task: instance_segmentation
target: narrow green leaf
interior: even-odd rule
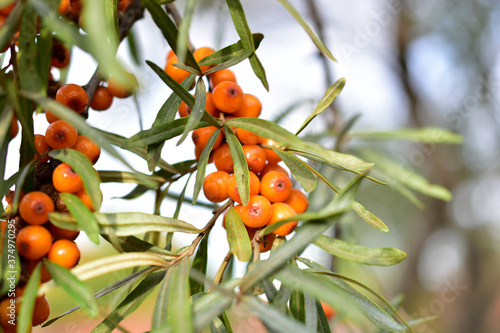
[[[189,42],[189,29],[196,7],[198,3],[198,0],[187,0],[184,11],[184,14],[180,23],[178,32],[176,50],[176,54],[179,59],[179,63],[184,63],[185,60]]]
[[[98,171],[99,177],[102,183],[107,183],[111,182],[118,183],[131,183],[138,184],[142,185],[151,189],[156,189],[162,184],[166,182],[166,179],[157,175],[149,175],[143,174],[139,177],[138,172],[116,171],[102,170]],[[145,179],[149,180],[148,184],[144,184]],[[156,186],[149,186],[154,183]]]
[[[234,167],[234,174],[235,176],[239,194],[243,205],[247,204],[250,196],[249,173],[248,165],[241,144],[232,130],[228,125],[225,125],[224,128],[226,140],[229,145],[230,150],[233,161]]]
[[[137,44],[135,33],[134,29],[130,29],[126,38],[128,47],[130,54],[136,65],[138,65],[138,66],[142,64],[142,58],[140,53],[141,51]]]
[[[267,81],[265,70],[256,53],[253,53],[249,58],[250,63],[252,68],[254,72],[261,82],[266,90],[269,91],[269,85]]]
[[[206,169],[211,152],[216,140],[220,133],[221,129],[219,128],[213,133],[208,142],[206,146],[203,150],[199,159],[198,164],[196,179],[194,190],[192,203],[195,204],[202,188],[205,177]]]
[[[24,2],[17,2],[17,4],[7,18],[5,22],[0,30],[0,48],[4,49],[3,48],[11,41],[19,26],[19,22],[21,18],[24,6]]]
[[[316,306],[318,317],[317,333],[331,333],[331,329],[327,318],[323,309],[322,305],[320,301],[316,301]]]
[[[217,65],[225,63],[234,59],[239,58],[245,54],[248,54],[247,58],[252,52],[245,49],[241,40],[239,41],[223,48],[210,55],[203,59],[198,63],[201,65]],[[256,50],[260,44],[264,37],[264,35],[259,33],[253,33],[252,36]]]
[[[60,196],[70,213],[75,219],[80,229],[85,232],[89,239],[95,244],[99,244],[99,226],[98,222],[92,213],[78,197],[73,194],[67,193],[60,193]]]
[[[223,322],[217,317],[215,317],[212,321],[210,325],[210,329],[211,333],[228,333],[228,331],[225,326]]]
[[[316,187],[317,183],[317,179],[314,173],[305,166],[303,161],[294,155],[292,153],[273,148],[273,150],[283,161],[290,170],[293,175],[303,186],[305,191],[309,192],[313,191]]]
[[[208,259],[208,244],[209,234],[206,234],[200,243],[196,254],[194,258],[192,263],[191,270],[195,270],[202,274],[206,274]],[[192,295],[204,292],[204,283],[201,283],[196,280],[191,278],[190,281],[190,289]]]
[[[230,58],[226,61],[216,65],[212,67],[204,72],[204,75],[208,75],[216,72],[220,70],[232,67],[250,57],[253,53],[250,51],[243,51],[243,52],[236,54],[235,55],[235,56]]]
[[[274,307],[279,311],[284,314],[288,314],[289,312],[289,306],[288,304],[292,295],[293,290],[283,285],[280,285],[279,291],[278,291],[276,296],[272,303],[273,307]],[[275,280],[270,278],[269,278],[269,280]]]
[[[82,282],[71,272],[65,268],[49,260],[44,260],[44,264],[50,273],[56,284],[63,288],[75,302],[80,304],[83,310],[90,316],[95,319],[98,316],[99,312],[98,304],[94,298],[92,292],[88,286]]]
[[[20,35],[18,40],[19,52],[18,62],[19,70],[18,69],[21,90],[22,89],[35,92],[42,92],[42,87],[41,79],[38,75],[38,72],[36,67],[37,47],[36,41],[37,29],[36,24],[37,16],[35,11],[30,7],[26,7],[23,13],[20,30],[19,31]]]
[[[58,149],[50,152],[49,155],[50,157],[61,161],[70,165],[75,172],[79,175],[83,182],[84,188],[91,200],[94,208],[97,212],[100,208],[102,199],[100,188],[100,183],[99,178],[92,164],[87,157],[77,150],[71,149]]]
[[[218,317],[221,321],[223,324],[225,328],[228,333],[233,333],[233,330],[230,322],[226,311],[223,311],[221,315]]]
[[[399,129],[389,132],[362,132],[352,133],[353,137],[361,138],[371,140],[375,139],[382,140],[405,140],[431,144],[459,144],[463,143],[463,137],[460,135],[438,127],[424,127],[420,128],[405,128]]]
[[[317,332],[318,324],[318,313],[316,305],[316,301],[315,298],[308,295],[304,295],[305,317],[305,324],[309,331],[313,332]]]
[[[301,131],[307,127],[307,126],[313,119],[324,111],[330,106],[340,93],[345,85],[345,78],[341,78],[336,81],[333,85],[329,87],[325,94],[316,107],[313,112],[309,115],[296,133],[297,136]]]
[[[114,241],[117,242],[121,249],[125,252],[148,252],[160,255],[163,258],[172,260],[178,257],[172,253],[162,248],[140,239],[134,236],[128,236],[126,237],[116,237]],[[109,241],[109,237],[107,235],[103,235],[103,238]]]
[[[135,311],[152,292],[155,287],[161,282],[165,275],[165,271],[158,271],[150,274],[142,280],[136,288],[118,305],[116,309],[112,312],[97,326],[92,331],[92,333],[111,333],[119,324],[122,320]]]
[[[120,237],[140,234],[153,231],[162,232],[180,232],[197,234],[201,232],[201,230],[186,222],[172,218],[149,214],[141,213],[110,213],[106,214],[98,213],[93,213],[99,223],[100,229],[100,234],[108,234]],[[60,227],[72,230],[79,230],[75,220],[68,214],[53,212],[49,216],[50,221]]]
[[[322,54],[334,61],[337,61],[326,46],[318,37],[302,17],[298,11],[291,5],[289,1],[285,0],[276,0],[279,2],[285,7],[306,32],[319,50],[320,50]]]
[[[41,275],[41,267],[42,263],[40,261],[31,273],[30,277],[27,283],[22,296],[22,302],[20,306],[19,316],[16,321],[17,325],[17,333],[27,333],[31,332],[31,326],[35,304],[37,297],[38,288],[40,283]]]
[[[180,145],[186,138],[191,131],[198,126],[205,112],[206,96],[206,88],[204,82],[204,78],[200,77],[197,82],[196,86],[195,97],[195,102],[192,109],[190,116],[188,118],[188,122],[185,127],[181,137],[177,144]]]
[[[305,317],[306,319],[305,310],[304,295],[302,292],[298,291],[292,291],[290,299],[290,311],[293,317],[297,320],[303,323],[305,323]]]
[[[313,243],[320,248],[329,253],[343,259],[369,265],[388,266],[397,264],[406,258],[406,253],[393,247],[373,248],[369,248],[358,245],[350,244],[341,240],[323,235],[320,235]]]
[[[172,329],[172,332],[179,333],[183,333],[194,332],[194,327],[192,317],[189,284],[189,270],[190,268],[188,258],[184,257],[177,265],[170,269],[169,274],[171,273],[169,278],[170,282],[167,289],[167,298],[168,306],[166,307],[168,310],[167,322]]]
[[[389,228],[385,225],[385,223],[359,203],[357,202],[353,202],[352,207],[353,210],[369,224],[376,229],[382,232],[388,232]]]
[[[244,48],[249,51],[253,51],[255,50],[252,36],[251,31],[248,25],[244,11],[241,2],[238,0],[226,0],[235,28],[242,42]]]
[[[234,208],[231,207],[228,211],[226,217],[226,223],[227,239],[229,246],[231,250],[236,256],[240,261],[247,261],[251,259],[252,253],[252,248],[248,234],[244,224]]]

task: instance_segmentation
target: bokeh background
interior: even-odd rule
[[[324,147],[335,148],[335,135],[354,115],[361,115],[352,128],[353,132],[386,131],[404,127],[439,126],[462,135],[465,143],[458,145],[442,145],[362,140],[352,135],[340,146],[347,154],[366,147],[381,151],[399,164],[417,171],[434,183],[447,187],[453,195],[453,201],[446,202],[417,195],[426,208],[420,208],[386,186],[365,181],[358,200],[387,224],[391,232],[383,234],[370,227],[357,216],[349,215],[336,231],[339,237],[358,244],[375,247],[394,246],[409,254],[401,264],[386,268],[368,268],[331,258],[316,248],[307,249],[306,254],[344,274],[362,281],[392,300],[403,294],[402,312],[411,317],[440,316],[436,320],[420,326],[418,332],[500,332],[500,288],[499,244],[500,236],[500,60],[500,2],[492,0],[401,1],[397,0],[355,1],[326,0],[290,1],[323,39],[337,59],[337,63],[325,61],[299,25],[276,0],[242,1],[252,31],[266,35],[257,53],[266,70],[271,91],[266,91],[252,72],[247,61],[233,68],[244,91],[259,96],[264,106],[261,117],[272,120],[282,114],[281,124],[292,131],[296,130],[321,98],[328,86],[342,76],[348,80],[345,88],[331,109],[312,123],[306,135],[317,138]],[[133,62],[127,45],[121,45],[119,56],[139,80],[141,87],[137,97],[140,115],[133,100],[116,100],[109,112],[90,112],[89,123],[101,129],[127,136],[151,125],[159,108],[171,92],[145,64],[138,66]],[[190,29],[192,45],[219,48],[239,40],[223,0],[201,0]],[[147,13],[133,28],[142,59],[148,59],[163,67],[169,47]],[[102,184],[104,199],[102,212],[137,211],[152,212],[155,200],[152,192],[132,201],[118,199],[132,189],[133,185]],[[86,84],[96,64],[86,55],[75,48],[68,77],[69,82]],[[36,332],[89,332],[96,322],[77,312],[53,326]],[[223,229],[218,225],[211,236],[209,274],[213,275],[228,249]],[[129,332],[142,332],[150,327],[149,317],[155,302],[146,302],[122,326]],[[193,145],[187,141],[178,148],[174,142],[165,145],[162,157],[170,163],[193,158]],[[185,203],[180,218],[200,226],[210,217],[210,210]],[[83,235],[78,238],[84,262],[113,251],[110,247],[93,245]],[[54,316],[72,306],[60,290],[55,289],[49,296]],[[102,170],[120,170],[124,167],[104,153],[95,168]],[[336,332],[373,332],[371,327],[332,323]],[[97,290],[126,274],[122,273],[93,280],[91,286]],[[118,292],[104,298],[105,311],[109,311],[124,295]],[[176,203],[167,199],[162,207],[162,215],[172,216]],[[47,124],[40,114],[35,121],[36,133],[44,133]],[[311,194],[312,208],[319,206],[324,189],[319,185],[318,194]],[[146,173],[146,163],[124,153],[135,167]],[[14,173],[18,164],[14,153],[8,159],[8,172]],[[332,179],[342,184],[348,179],[343,173],[331,173]],[[248,317],[240,316],[235,331],[242,331]],[[175,236],[176,246],[181,246],[192,239]],[[180,193],[185,180],[172,188],[172,194]],[[242,274],[244,266],[235,265],[234,274]],[[184,1],[175,1],[182,15]]]

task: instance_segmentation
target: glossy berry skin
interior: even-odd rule
[[[214,126],[208,126],[206,127],[198,128],[192,132],[192,140],[196,147],[203,148],[206,146],[210,138],[215,132],[218,129]],[[223,138],[222,132],[219,132],[219,134],[217,137],[213,147],[212,150],[216,149],[221,145]]]
[[[77,140],[75,144],[72,148],[80,152],[86,156],[91,162],[93,164],[95,164],[98,160],[100,156],[101,152],[101,150],[100,146],[96,144],[96,143],[86,136],[82,135],[81,135],[77,137]]]
[[[128,82],[119,82],[111,76],[108,80],[108,84],[107,88],[109,93],[113,96],[119,98],[126,98],[130,96],[134,93],[135,88],[137,85],[137,81],[134,75],[130,73],[126,72],[125,74],[129,80]]]
[[[225,200],[229,197],[228,194],[228,181],[230,177],[228,173],[223,171],[216,171],[206,176],[203,185],[203,189],[205,196],[209,201],[217,203]]]
[[[56,240],[61,239],[74,240],[79,236],[80,232],[81,231],[69,230],[61,228],[60,228],[51,223],[48,224],[48,229],[52,235],[53,239]]]
[[[79,191],[83,188],[83,182],[80,176],[72,169],[70,165],[66,163],[61,163],[54,171],[52,177],[53,185],[56,190],[63,193],[75,193]]]
[[[235,133],[240,142],[245,145],[255,145],[259,144],[262,139],[260,136],[250,131],[240,128],[239,127]]]
[[[198,62],[207,57],[215,52],[215,50],[209,47],[199,47],[201,48],[196,49],[193,54],[195,60]],[[200,68],[203,73],[215,65],[201,65]]]
[[[243,222],[247,227],[254,228],[259,228],[264,226],[270,221],[272,213],[271,203],[264,197],[259,195],[255,195],[250,197],[248,204],[243,206],[240,216]]]
[[[50,308],[49,303],[45,296],[41,296],[37,298],[35,302],[32,320],[32,325],[35,326],[39,325],[46,321],[49,317],[50,313]]]
[[[227,189],[229,197],[236,202],[241,203],[241,198],[239,194],[236,178],[235,174],[232,174],[229,178],[227,182]],[[249,171],[250,196],[258,195],[260,191],[260,181],[258,177],[253,172]]]
[[[276,237],[276,235],[272,233],[266,235],[261,239],[260,240],[259,245],[260,249],[260,253],[264,253],[270,251],[272,247],[274,241]],[[250,240],[252,240],[255,236],[255,232],[259,229],[252,228],[248,228],[247,226],[247,230]]]
[[[61,69],[66,67],[69,65],[71,56],[70,52],[66,47],[65,45],[58,41],[54,41],[52,46],[52,50],[51,65],[53,67]],[[68,5],[67,9],[69,9],[69,2]]]
[[[293,188],[292,188],[289,196],[284,202],[288,204],[295,210],[297,214],[300,214],[306,211],[308,207],[309,203],[307,196],[301,191],[297,189]]]
[[[52,236],[48,230],[41,226],[35,225],[30,225],[21,229],[18,234],[16,241],[16,245],[19,255],[27,259],[34,260],[40,259],[46,255],[49,251],[51,247],[52,243]]]
[[[288,177],[289,177],[289,174],[287,170],[281,166],[277,164],[266,164],[266,165],[259,174],[260,179],[261,178],[266,174],[271,171],[276,171],[281,172]]]
[[[164,69],[167,74],[174,80],[179,84],[183,82],[190,74],[189,72],[182,69],[174,66],[174,65],[179,64],[179,60],[177,56],[173,55],[170,59],[169,58],[166,65]]]
[[[236,117],[257,117],[261,114],[262,106],[262,105],[259,99],[255,96],[251,94],[244,94],[243,101],[239,109],[235,112],[232,115]]]
[[[23,196],[19,204],[19,213],[22,219],[28,223],[34,225],[42,225],[48,221],[48,214],[54,211],[55,208],[52,199],[46,194],[42,192],[36,191],[32,191]]]
[[[243,145],[242,147],[248,166],[249,170],[257,174],[260,173],[266,164],[266,155],[264,149],[257,145]]]
[[[229,146],[227,143],[223,143],[218,148],[214,150],[213,155],[213,160],[217,170],[221,171],[225,171],[231,174],[234,172],[234,166]]]
[[[84,112],[89,103],[88,96],[86,92],[81,86],[74,84],[66,84],[59,88],[56,94],[56,101],[62,104],[78,113]]]
[[[261,194],[272,202],[282,202],[288,199],[292,188],[292,184],[290,178],[281,172],[277,171],[270,171],[262,177],[261,184]]]
[[[268,225],[271,225],[281,221],[292,217],[296,215],[296,213],[291,206],[287,204],[282,202],[272,203],[272,213],[271,218]],[[298,221],[290,221],[278,227],[273,233],[279,236],[286,236],[290,234],[298,225]]]
[[[233,71],[229,69],[223,69],[209,75],[210,87],[214,88],[220,83],[224,81],[228,81],[232,82],[237,83],[236,77]]]
[[[111,106],[113,101],[113,97],[107,88],[103,86],[99,86],[96,90],[92,99],[90,106],[93,109],[97,111],[103,111],[109,109]]]
[[[57,120],[50,124],[47,128],[45,136],[48,145],[53,149],[72,148],[76,143],[78,137],[78,133],[76,129],[68,122],[64,120]]]
[[[90,197],[87,193],[84,188],[83,188],[75,193],[74,193],[84,204],[91,212],[95,212],[95,210],[92,201]],[[101,198],[102,196],[102,191],[101,193]]]
[[[37,264],[41,262],[41,260],[26,260],[25,262],[25,266],[29,274],[31,275],[34,269],[36,268]],[[43,263],[41,266],[41,282],[44,283],[50,280],[51,278],[50,272],[47,269]]]
[[[234,82],[228,81],[223,81],[217,85],[214,89],[212,93],[213,101],[216,108],[223,112],[228,113],[233,113],[239,110],[243,102],[243,92],[240,86]]]
[[[66,268],[70,269],[76,266],[80,259],[80,252],[77,246],[74,242],[65,239],[61,239],[54,242],[48,253],[47,258],[52,261]]]
[[[264,150],[266,154],[267,163],[270,164],[276,164],[280,162],[282,160],[281,159],[273,150],[268,148],[264,148]],[[277,142],[271,139],[262,139],[261,144],[268,145],[270,146],[277,145]]]

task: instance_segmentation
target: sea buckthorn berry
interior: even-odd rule
[[[16,333],[16,326],[9,323],[12,320],[10,315],[17,319],[18,318],[19,306],[16,299],[7,297],[0,302],[0,323],[4,332],[11,332]]]
[[[209,47],[201,47],[194,51],[193,55],[196,61],[199,62],[203,59],[216,52],[215,51],[215,50]],[[203,73],[215,65],[204,65],[199,67]]]
[[[329,321],[334,317],[336,316],[336,311],[328,304],[322,301],[320,301],[322,308],[328,321]]]
[[[39,157],[45,154],[46,154],[49,149],[49,147],[45,139],[45,135],[35,134],[34,141],[37,154],[34,156]],[[46,156],[42,160],[41,162],[46,162],[49,158],[50,157]]]
[[[217,85],[214,89],[212,93],[213,98],[213,102],[216,108],[223,112],[229,113],[233,113],[239,110],[243,102],[243,92],[240,86],[234,82],[228,81],[223,81]]]
[[[93,164],[95,164],[98,160],[100,156],[101,152],[101,150],[100,146],[86,136],[82,135],[77,137],[77,141],[75,144],[72,148],[80,152],[86,156],[91,162]]]
[[[75,193],[74,193],[84,204],[91,212],[94,212],[95,210],[92,201],[90,197],[87,193],[83,187],[82,189]],[[101,193],[101,198],[102,196],[102,191]]]
[[[34,306],[32,321],[32,325],[35,326],[39,325],[46,321],[49,317],[50,313],[50,308],[49,303],[45,296],[39,296],[41,297],[37,297]]]
[[[260,114],[262,109],[262,105],[259,99],[255,96],[251,94],[244,94],[243,99],[243,101],[241,107],[237,111],[233,113],[233,116],[238,117],[258,117]]]
[[[41,266],[41,282],[44,283],[50,280],[51,278],[50,272],[47,269],[43,263]],[[36,266],[40,261],[41,260],[26,260],[25,263],[26,268],[29,274],[31,275]]]
[[[135,91],[137,85],[137,81],[134,75],[126,71],[125,74],[128,78],[128,82],[119,82],[111,76],[108,80],[108,90],[111,95],[118,98],[126,98],[132,95]]]
[[[27,259],[34,260],[40,259],[46,255],[49,251],[52,245],[52,236],[49,231],[45,228],[41,226],[37,225],[28,225],[20,230],[17,236],[16,242],[16,246],[18,251],[21,256]]]
[[[59,14],[62,15],[66,14],[69,10],[70,6],[70,1],[68,0],[61,0],[59,5],[58,10]]]
[[[192,132],[192,139],[195,146],[204,148],[207,144],[210,138],[217,129],[215,126],[209,126],[197,129]],[[220,131],[218,136],[213,146],[212,150],[216,149],[221,145],[223,138],[222,134]]]
[[[214,150],[213,155],[213,157],[214,163],[218,171],[225,171],[231,174],[234,172],[234,166],[229,146],[227,143],[223,143],[218,148]]]
[[[58,41],[54,41],[52,46],[51,65],[52,66],[60,69],[65,68],[69,65],[71,57],[71,53],[65,45]],[[69,2],[67,5],[67,11],[69,8]],[[64,0],[60,2],[62,3]]]
[[[229,197],[236,202],[241,203],[241,198],[239,194],[237,184],[236,177],[233,173],[229,178],[228,182],[227,183],[227,189]],[[256,175],[256,174],[250,171],[249,174],[250,196],[253,196],[259,194],[260,188],[261,187],[259,178]]]
[[[50,124],[58,120],[60,120],[60,118],[59,118],[52,113],[46,110],[45,109],[45,114],[47,122]]]
[[[23,220],[30,224],[37,225],[45,224],[48,220],[48,214],[54,211],[54,204],[51,198],[46,194],[42,192],[37,191],[33,191],[23,196],[19,204],[19,214]]]
[[[48,126],[45,134],[45,138],[49,146],[53,149],[71,148],[76,144],[78,136],[77,130],[68,122],[64,120],[57,120]]]
[[[229,177],[230,177],[228,173],[224,171],[216,171],[206,176],[204,180],[203,187],[204,192],[205,196],[209,201],[217,203],[226,200],[228,197],[228,189],[227,185]]]
[[[273,150],[268,148],[264,148],[268,164],[275,164],[280,163],[281,159]],[[264,138],[263,140],[262,138],[261,144],[270,146],[277,145],[279,144],[275,141],[271,139]]]
[[[167,54],[166,61],[167,61],[174,56],[175,56],[175,51],[174,53],[173,49],[170,49],[168,53]]]
[[[67,84],[58,89],[56,96],[56,100],[60,103],[64,105],[78,113],[80,113],[84,111],[88,105],[89,101],[88,96],[86,92],[81,86],[74,84]]]
[[[0,9],[0,15],[7,17],[11,13],[14,8],[16,4],[16,2],[13,3],[8,5],[1,8]]]
[[[239,140],[242,144],[249,145],[256,145],[261,142],[262,138],[258,135],[250,131],[240,128],[238,128],[235,134],[236,134]]]
[[[262,239],[261,238],[259,243],[260,247],[260,253],[264,253],[269,251],[272,247],[274,241],[276,237],[276,235],[272,233],[265,235]],[[259,229],[251,228],[247,228],[247,230],[250,240],[252,240],[255,236],[255,232]]]
[[[195,146],[194,153],[195,151],[195,156],[196,160],[199,160],[204,149],[204,147],[199,147]],[[210,155],[209,156],[208,162],[209,164],[213,162],[213,155],[214,151],[211,151]]]
[[[214,106],[213,101],[212,93],[208,92],[206,94],[205,110],[214,117],[219,118],[220,116],[220,111]],[[181,117],[185,117],[190,115],[192,110],[188,107],[184,101],[182,101],[178,111]]]
[[[54,169],[53,173],[52,178],[53,185],[57,191],[64,193],[75,193],[79,191],[83,188],[83,182],[80,176],[74,171],[70,165],[66,163],[62,163]]]
[[[71,240],[75,240],[79,235],[81,231],[75,230],[71,230],[65,229],[58,227],[51,223],[48,223],[48,228],[54,240],[63,239]]]
[[[120,0],[119,3],[119,11],[123,13],[124,12],[126,11],[129,6],[133,3],[133,0]]]
[[[237,82],[236,77],[233,71],[229,69],[223,69],[209,75],[210,84],[212,88],[214,88],[220,83],[224,81],[226,81]]]
[[[257,174],[260,173],[266,164],[266,155],[264,149],[257,145],[243,145],[242,147],[248,166],[249,170]]]
[[[267,164],[259,174],[259,176],[262,180],[262,177],[266,174],[271,171],[276,171],[281,172],[287,176],[288,178],[289,176],[289,174],[287,170],[281,166],[277,164]]]
[[[179,107],[178,112],[180,117],[185,117],[189,116],[191,112],[191,107],[190,109],[184,101],[182,101]]]
[[[272,212],[271,205],[268,199],[260,195],[254,195],[249,198],[248,204],[243,206],[240,216],[243,222],[247,227],[254,228],[259,228],[265,226],[270,220]]]
[[[10,138],[12,139],[16,137],[19,131],[19,127],[17,119],[18,118],[14,115],[13,115],[11,123],[10,132]]]
[[[289,197],[284,202],[288,204],[295,210],[297,214],[300,214],[306,211],[308,207],[309,203],[307,196],[301,191],[297,189],[293,188],[292,187]]]
[[[286,200],[289,196],[292,188],[292,184],[290,178],[286,175],[281,172],[277,171],[271,171],[262,177],[261,184],[261,194],[272,202],[282,202]]]
[[[112,104],[113,100],[113,96],[106,87],[102,86],[99,86],[96,90],[93,97],[90,105],[92,109],[96,110],[97,111],[103,111],[109,109]]]
[[[80,252],[77,246],[74,242],[65,239],[61,239],[54,242],[48,253],[47,258],[52,261],[66,268],[70,269],[76,266],[80,259]]]
[[[272,215],[268,225],[271,225],[280,221],[287,219],[296,215],[296,213],[291,206],[282,202],[272,203]],[[286,236],[290,234],[294,230],[298,224],[298,221],[291,221],[282,225],[272,232],[279,236]]]
[[[169,59],[168,60],[166,65],[164,69],[167,74],[174,80],[178,83],[182,83],[190,74],[189,72],[182,69],[174,66],[175,65],[179,63],[179,61],[178,57],[174,55]]]

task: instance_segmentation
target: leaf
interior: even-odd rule
[[[228,333],[228,331],[225,326],[223,322],[217,317],[215,317],[212,321],[210,325],[210,329],[211,333]]]
[[[172,253],[162,248],[140,239],[134,236],[129,236],[125,237],[116,237],[113,241],[117,242],[121,249],[125,252],[148,252],[160,255],[163,258],[167,260],[172,260],[178,257]],[[109,242],[109,237],[105,235],[102,237]]]
[[[25,4],[22,2],[18,2],[17,4],[8,16],[5,21],[0,32],[0,48],[4,48],[11,40],[16,32],[19,26],[19,22],[21,18],[23,10]]]
[[[38,32],[35,23],[37,19],[36,13],[32,7],[26,7],[23,12],[19,34],[18,42],[19,50],[18,64],[19,68],[18,72],[20,81],[19,84],[22,89],[35,92],[42,92],[42,84],[36,68],[37,46],[35,40]]]
[[[51,276],[57,285],[63,288],[76,303],[80,304],[82,308],[87,314],[93,318],[97,318],[99,311],[98,305],[89,287],[81,281],[67,269],[49,260],[43,260],[44,264],[50,273]]]
[[[305,315],[305,310],[304,295],[302,292],[298,291],[292,291],[290,299],[290,311],[293,317],[297,320],[303,323],[305,323],[306,313]]]
[[[204,82],[204,78],[200,77],[197,82],[196,86],[195,97],[195,102],[192,109],[190,116],[188,118],[188,122],[185,127],[181,137],[177,144],[178,146],[185,140],[187,136],[194,128],[198,126],[205,112],[206,96],[206,88]]]
[[[79,175],[83,182],[84,188],[91,200],[94,208],[97,212],[99,210],[102,202],[102,197],[100,189],[100,183],[99,178],[89,159],[82,153],[74,149],[58,149],[50,152],[49,155],[50,157],[61,161],[70,165],[75,172]]]
[[[369,265],[388,266],[397,264],[406,258],[406,253],[395,248],[390,247],[376,248],[369,248],[358,245],[350,244],[341,240],[323,235],[321,235],[312,243],[327,252],[343,259]]]
[[[316,299],[308,295],[304,295],[305,315],[305,324],[308,329],[312,332],[317,332],[319,318],[318,317],[318,313],[316,305]]]
[[[316,301],[316,306],[318,317],[318,328],[317,332],[320,333],[331,333],[331,329],[327,318],[323,309],[322,304],[318,301]]]
[[[17,325],[17,333],[26,333],[31,332],[31,324],[33,316],[35,304],[37,297],[38,285],[39,287],[41,276],[41,267],[42,263],[38,262],[34,270],[32,271],[23,293],[22,298],[23,301],[21,302],[20,307],[19,316],[16,321]]]
[[[221,131],[220,127],[213,133],[202,152],[200,158],[198,162],[197,172],[193,195],[192,203],[195,204],[201,190],[203,186],[204,181],[206,172],[206,168],[208,164],[209,158],[212,151],[214,145]]]
[[[226,222],[227,240],[232,253],[234,253],[239,260],[244,262],[250,260],[252,253],[252,248],[248,234],[248,233],[241,219],[235,209],[231,207],[228,211],[226,217]]]
[[[301,131],[307,127],[307,126],[313,119],[324,111],[330,106],[340,93],[345,85],[345,78],[341,78],[336,81],[333,85],[329,87],[325,94],[316,107],[313,112],[309,115],[296,133],[297,136]]]
[[[403,128],[388,132],[359,132],[350,134],[354,137],[372,140],[374,139],[379,140],[405,140],[431,144],[459,144],[463,143],[463,137],[460,135],[438,127],[423,127],[419,128]]]
[[[252,35],[250,29],[248,25],[244,11],[240,1],[238,0],[226,0],[234,26],[241,40],[243,47],[248,51],[255,51]]]
[[[232,60],[241,58],[243,55],[248,54],[247,58],[252,52],[245,49],[241,40],[239,41],[223,48],[210,55],[203,59],[198,63],[201,65],[217,65],[227,63]],[[254,42],[255,50],[259,46],[264,37],[264,35],[260,33],[255,33],[251,35]],[[209,72],[205,72],[206,75]]]
[[[196,7],[198,3],[198,0],[188,0],[185,5],[184,14],[180,23],[178,33],[176,47],[176,54],[178,58],[180,63],[183,63],[185,60],[189,42],[189,29]]]
[[[247,204],[250,196],[249,173],[248,165],[241,144],[232,130],[228,125],[224,125],[224,131],[227,142],[229,146],[234,166],[234,174],[236,181],[239,194],[243,205]]]
[[[186,222],[176,219],[155,215],[135,212],[137,213],[93,213],[99,223],[100,229],[100,234],[110,234],[118,237],[125,236],[135,235],[153,231],[162,232],[180,232],[198,234],[201,230]],[[71,230],[79,230],[73,217],[68,214],[53,212],[49,216],[50,221],[57,226]]]
[[[385,223],[359,203],[357,202],[353,202],[352,207],[353,210],[369,224],[376,229],[382,232],[388,232],[389,228],[385,225]]]
[[[207,70],[203,73],[206,76],[214,73],[223,69],[229,68],[232,67],[248,58],[252,55],[252,51],[243,51],[243,52],[236,54],[232,57],[230,58],[226,61],[216,65]]]
[[[305,191],[309,192],[313,191],[316,187],[317,183],[317,179],[314,173],[305,166],[304,162],[294,155],[292,153],[273,148],[273,150],[283,161],[297,180],[301,183]]]
[[[154,288],[161,282],[165,275],[165,271],[160,271],[152,273],[145,277],[133,291],[118,305],[116,309],[107,316],[99,325],[95,327],[92,333],[103,333],[112,332],[119,324],[122,320],[135,311],[152,292]]]
[[[59,193],[60,197],[66,206],[70,213],[74,218],[80,229],[84,231],[90,240],[94,243],[98,245],[99,243],[99,226],[98,222],[92,213],[78,197],[73,194],[67,193]]]
[[[378,170],[385,174],[392,179],[414,190],[426,195],[445,201],[450,201],[452,198],[452,194],[445,188],[439,185],[432,184],[426,179],[419,174],[403,166],[401,163],[399,164],[373,151],[363,150],[362,153],[367,158],[375,162]]]
[[[97,172],[102,183],[114,182],[117,183],[133,183],[142,185],[147,187],[151,189],[155,189],[167,181],[164,178],[156,175],[149,175],[143,174],[139,177],[137,172],[131,173],[133,172],[121,171],[114,171],[102,170]],[[146,184],[143,184],[144,179],[148,179],[150,181]],[[153,183],[156,185],[151,187],[151,183]]]
[[[250,63],[253,70],[256,75],[260,80],[266,90],[269,91],[269,85],[267,81],[266,74],[264,68],[259,59],[256,53],[253,53],[249,58]]]
[[[322,54],[334,61],[337,61],[326,46],[318,37],[309,26],[305,21],[297,10],[286,0],[276,0],[279,2],[285,7],[306,32],[319,50],[320,50]]]
[[[130,29],[128,32],[127,38],[126,38],[129,51],[132,58],[137,66],[141,65],[142,64],[140,48],[138,47],[135,34],[134,29]]]
[[[200,243],[196,254],[194,258],[192,263],[191,270],[195,270],[202,274],[206,274],[207,269],[208,255],[208,242],[209,234],[206,234]],[[190,281],[190,289],[192,295],[204,292],[204,283],[201,283],[191,278]]]
[[[178,51],[177,46],[178,31],[174,23],[169,17],[163,10],[157,2],[153,0],[142,0],[141,5],[147,9],[151,15],[155,23],[161,31],[163,35],[172,49],[176,55]],[[186,53],[185,64],[193,68],[199,72],[201,71],[192,53],[187,48]]]

